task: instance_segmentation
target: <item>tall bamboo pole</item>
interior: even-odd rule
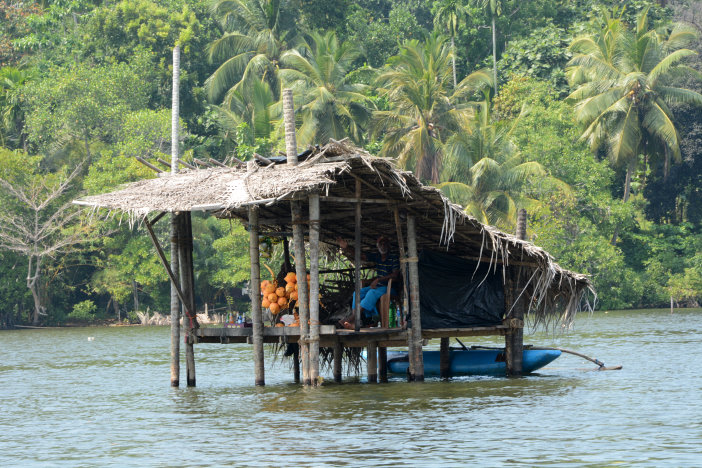
[[[511,326],[505,336],[505,356],[507,375],[512,376],[518,376],[522,374],[523,370],[523,331],[524,315],[526,307],[526,299],[523,295],[519,297],[522,286],[521,275],[521,267],[515,266],[511,266],[506,276],[505,293],[505,312]],[[518,238],[522,240],[526,240],[527,214],[525,209],[520,209],[518,213],[517,228],[516,233]]]
[[[367,367],[368,383],[377,383],[378,379],[377,370],[377,342],[372,341],[367,344]]]
[[[249,290],[251,303],[253,330],[252,329],[255,376],[255,385],[260,386],[265,385],[264,357],[263,346],[263,324],[261,304],[260,287],[259,238],[259,212],[257,206],[251,206],[248,210],[249,223],[250,271],[250,285]]]
[[[355,195],[358,200],[355,207],[355,216],[354,259],[354,268],[355,296],[356,300],[355,303],[354,316],[355,330],[357,333],[360,329],[361,323],[361,300],[360,296],[361,284],[360,272],[361,266],[361,196],[361,182],[357,178],[355,188]]]
[[[175,174],[178,170],[179,146],[179,91],[180,69],[180,47],[176,45],[173,50],[172,104],[171,141],[171,173]],[[170,300],[171,322],[171,347],[170,380],[173,387],[179,387],[180,361],[180,304],[175,285],[171,282]],[[177,229],[179,222],[177,215],[172,213],[170,223],[170,236],[171,258],[170,262],[171,270],[174,274],[178,274],[179,269],[177,252],[178,248]]]
[[[448,337],[442,337],[440,340],[440,377],[446,379],[450,377],[450,345]]]
[[[319,316],[319,292],[320,288],[319,265],[319,258],[320,216],[320,199],[318,193],[314,193],[309,196],[309,220],[310,224],[309,235],[310,261],[310,328],[309,347],[310,379],[312,385],[317,385],[319,374],[319,329],[320,325]]]
[[[424,372],[422,348],[422,334],[420,308],[418,261],[418,253],[417,248],[415,219],[414,215],[407,215],[407,230],[408,252],[409,258],[405,259],[409,264],[410,290],[410,302],[412,327],[409,335],[412,351],[410,355],[413,362],[413,375],[410,375],[411,380],[418,381],[424,381]]]
[[[335,382],[340,383],[342,380],[342,362],[343,348],[341,342],[338,341],[334,343],[333,354],[333,377]]]
[[[294,247],[295,264],[298,289],[298,299],[297,303],[299,312],[300,324],[300,350],[303,385],[311,385],[308,338],[309,330],[309,300],[308,285],[306,279],[306,265],[304,235],[301,203],[298,199],[292,202],[292,216]]]
[[[196,386],[195,361],[194,355],[193,330],[197,325],[195,316],[194,281],[193,258],[193,248],[191,214],[190,212],[183,212],[178,217],[180,221],[178,240],[178,255],[179,259],[181,292],[183,293],[185,300],[183,307],[183,326],[186,339],[185,343],[186,355],[186,380],[188,388]]]

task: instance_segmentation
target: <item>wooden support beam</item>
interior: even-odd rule
[[[171,258],[170,265],[171,273],[169,276],[171,280],[170,295],[170,332],[171,330],[170,363],[171,386],[175,387],[179,387],[180,363],[180,328],[181,308],[178,289],[179,287],[178,282],[174,278],[172,272],[179,271],[178,255],[176,253],[178,249],[178,235],[179,231],[178,227],[179,223],[178,215],[172,213],[170,217],[169,230],[170,228],[170,246]],[[150,236],[159,256],[166,267],[165,258],[156,238],[153,232],[152,224],[145,217],[145,223]]]
[[[182,166],[192,170],[198,169],[196,167],[180,159],[177,159],[177,163]]]
[[[377,370],[377,342],[372,342],[368,343],[367,348],[367,374],[369,383],[377,383],[378,379]]]
[[[182,303],[187,304],[183,294],[180,288],[178,279],[175,276],[163,251],[153,230],[153,228],[148,219],[144,218],[144,223],[152,241],[157,251],[158,256],[168,275],[172,285],[174,286],[178,297]],[[177,252],[177,245],[174,251]]]
[[[420,308],[418,259],[415,219],[414,215],[408,215],[407,222],[408,254],[410,258],[404,259],[409,263],[410,293],[411,323],[412,327],[409,336],[409,345],[412,349],[411,357],[413,366],[411,371],[410,379],[416,381],[424,381],[424,374],[422,342],[422,334]]]
[[[358,203],[379,204],[383,204],[387,205],[396,203],[395,201],[388,199],[375,199],[355,197],[348,197],[328,196],[320,197],[322,202],[347,203]]]
[[[293,376],[295,384],[300,382],[300,352],[299,343],[293,353]]]
[[[361,203],[357,201],[355,208],[355,215],[354,226],[355,230],[354,243],[354,261],[355,273],[354,277],[355,285],[355,301],[354,316],[355,330],[359,332],[361,325],[361,299],[360,295],[361,287],[361,278],[360,274],[362,253],[361,252]],[[360,200],[361,196],[361,182],[356,179],[355,190],[356,198]]]
[[[164,172],[159,168],[145,160],[144,158],[137,156],[136,155],[135,159],[144,165],[148,167],[154,171],[159,174]]]
[[[309,352],[310,372],[310,380],[312,385],[317,385],[319,380],[319,372],[320,368],[319,355],[319,302],[320,280],[319,270],[320,206],[320,197],[318,193],[314,193],[309,195],[309,219],[310,225],[309,232],[310,270],[310,311],[309,309],[310,321]]]
[[[523,322],[528,305],[526,294],[521,294],[526,275],[522,273],[522,268],[515,267],[517,262],[510,261],[504,289],[505,303],[505,319],[511,324]],[[511,327],[505,337],[505,361],[508,376],[520,376],[523,371],[523,327]],[[523,240],[526,238],[526,232],[527,214],[525,209],[520,209],[518,213],[517,226],[517,237]]]
[[[378,378],[381,383],[385,383],[388,381],[387,364],[387,347],[383,346],[378,346]]]
[[[401,262],[401,272],[403,279],[403,297],[402,310],[400,315],[401,321],[398,325],[398,327],[406,328],[406,318],[409,308],[409,279],[408,262]],[[399,256],[402,260],[407,258],[402,231],[401,221],[400,219],[399,210],[396,205],[393,210],[394,217],[399,251]]]
[[[194,162],[198,165],[209,168],[209,167],[213,166],[211,164],[205,161],[203,161],[197,158],[193,158],[193,162]]]
[[[342,380],[342,367],[343,347],[340,341],[337,340],[333,346],[333,377],[335,382],[340,383]]]
[[[194,353],[194,330],[198,327],[197,318],[187,311],[195,311],[194,275],[193,258],[193,245],[191,216],[190,212],[181,212],[178,217],[180,221],[179,225],[178,244],[178,259],[180,274],[180,279],[181,289],[185,300],[182,305],[184,310],[184,319],[183,326],[186,338],[185,342],[186,360],[186,380],[188,388],[196,386],[195,360]]]
[[[252,314],[255,379],[255,385],[260,386],[265,385],[265,374],[263,344],[263,326],[262,311],[260,291],[260,262],[258,230],[259,229],[258,216],[258,207],[253,206],[248,208],[249,222],[250,272],[250,288],[249,286]]]
[[[447,380],[450,376],[450,355],[449,338],[445,337],[440,339],[440,377]]]
[[[213,165],[225,168],[228,168],[228,166],[221,162],[217,160],[212,158],[208,158],[208,162]]]
[[[306,258],[302,212],[301,204],[299,200],[295,200],[291,202],[291,214],[293,222],[293,232],[294,250],[296,275],[299,279],[298,283],[298,300],[297,304],[299,312],[300,322],[300,331],[302,339],[300,341],[300,350],[302,374],[303,385],[311,385],[309,354],[309,346],[307,342],[309,331],[309,293],[306,278],[307,273],[306,268]]]

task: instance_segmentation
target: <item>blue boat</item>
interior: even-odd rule
[[[450,375],[454,376],[475,375],[506,376],[506,365],[504,355],[504,349],[450,349]],[[549,364],[561,355],[561,350],[545,350],[523,349],[523,373],[531,373]],[[388,372],[395,374],[406,374],[409,366],[408,353],[403,351],[394,351],[388,350],[387,355]],[[440,376],[440,351],[423,351],[424,371],[425,376]]]

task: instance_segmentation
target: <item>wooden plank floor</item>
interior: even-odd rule
[[[338,329],[333,325],[320,325],[320,346],[326,347],[331,346],[339,342],[348,347],[364,347],[371,342],[375,342],[380,346],[405,346],[407,342],[407,331],[399,328],[365,328],[357,332],[353,330]],[[198,328],[196,332],[197,343],[252,343],[253,328]],[[462,337],[496,335],[505,335],[509,328],[506,324],[486,327],[449,328],[422,330],[422,337],[426,339],[449,337]],[[300,334],[300,327],[264,327],[263,332],[264,343],[278,343],[283,336],[290,343],[298,342]]]

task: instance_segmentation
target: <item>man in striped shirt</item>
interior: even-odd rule
[[[400,265],[399,257],[390,253],[390,242],[385,236],[379,236],[376,242],[377,252],[362,254],[362,262],[374,264],[376,276],[363,282],[368,284],[360,290],[361,306],[361,317],[363,326],[370,326],[376,324],[379,320],[379,313],[376,307],[377,300],[386,293],[389,280],[396,281],[399,276]],[[353,250],[349,248],[348,242],[341,238],[336,239],[344,254],[349,258],[353,257]],[[340,320],[339,324],[343,327],[349,329],[355,329],[355,316],[352,312],[350,317]],[[351,310],[355,310],[356,297],[354,293]]]

